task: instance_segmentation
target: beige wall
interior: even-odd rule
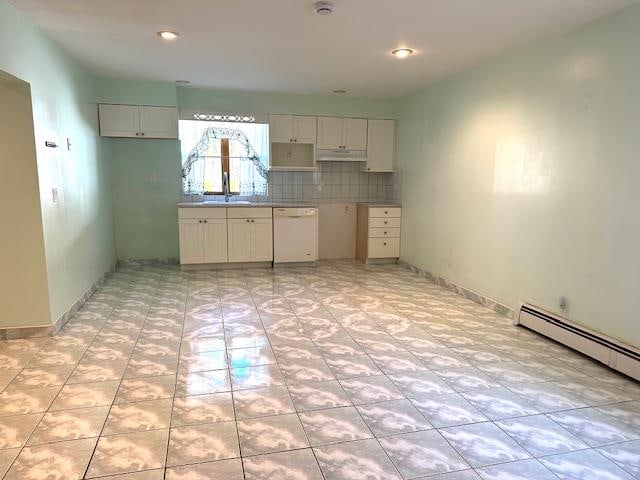
[[[0,327],[50,325],[49,302],[42,222],[38,184],[30,88],[27,83],[0,71],[0,144],[2,148],[0,161]]]

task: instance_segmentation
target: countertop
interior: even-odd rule
[[[389,208],[396,207],[401,207],[401,203],[385,202],[357,202],[358,205],[373,207]]]
[[[232,202],[182,202],[177,204],[178,208],[240,208],[255,207],[278,208],[316,208],[318,204],[306,203],[302,202],[298,203],[277,203],[255,202],[246,203]]]

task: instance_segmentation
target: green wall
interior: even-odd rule
[[[173,140],[111,139],[113,179],[112,186],[117,255],[119,259],[143,259],[148,258],[175,259],[179,258],[177,204],[180,200],[181,190],[181,167],[179,141]]]
[[[349,116],[379,118],[396,118],[399,103],[396,99],[374,98],[363,98],[339,95],[328,96],[254,92],[207,89],[192,87],[177,87],[178,106],[185,109],[202,109],[206,111],[226,113],[297,114],[303,115],[342,116]]]
[[[109,165],[110,145],[98,136],[96,100],[96,80],[42,33],[3,0],[0,3],[0,69],[30,83],[32,99],[38,176],[40,193],[46,264],[50,304],[50,319],[15,319],[14,325],[50,323],[54,321],[109,269],[115,260]],[[55,187],[60,191],[60,203],[53,204],[51,191]],[[61,148],[53,149],[44,147],[45,140],[55,141]],[[72,144],[70,151],[65,148],[67,136]],[[17,209],[21,198],[15,198]]]
[[[399,117],[399,157],[404,180],[402,259],[516,308],[522,300],[559,313],[559,296],[569,298],[568,317],[586,326],[640,347],[638,276],[640,269],[640,218],[634,208],[640,203],[640,175],[638,121],[640,117],[640,57],[636,51],[640,41],[640,7],[633,7],[569,33],[511,53],[444,80],[403,101]]]

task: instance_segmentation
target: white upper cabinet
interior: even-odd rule
[[[172,107],[139,106],[140,132],[142,136],[152,138],[178,138],[178,124],[177,109]]]
[[[318,139],[317,148],[322,149],[338,149],[342,144],[342,139],[343,119],[335,117],[319,117],[318,122],[317,135]]]
[[[272,143],[291,143],[316,144],[316,117],[312,116],[286,115],[269,115],[270,136]]]
[[[317,117],[311,116],[293,116],[294,133],[295,133],[294,139],[296,143],[315,144],[316,142]]]
[[[159,138],[178,139],[178,120],[177,109],[173,107],[140,106],[132,105],[117,105],[99,104],[100,135],[104,137],[147,138]]]
[[[139,107],[128,105],[113,105],[99,104],[100,135],[106,137],[138,137],[140,132],[139,123]]]
[[[367,160],[366,165],[361,166],[363,170],[369,172],[392,172],[394,168],[394,161],[396,145],[396,125],[394,120],[385,120],[371,119],[368,121]]]
[[[345,118],[343,121],[343,144],[347,150],[367,150],[367,126],[368,122],[367,119],[353,118]]]
[[[325,117],[318,117],[318,130],[317,149],[364,150],[367,148],[367,119],[353,118]]]

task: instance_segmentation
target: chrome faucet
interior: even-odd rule
[[[229,182],[228,172],[223,172],[223,189],[225,197],[225,202],[229,202],[230,195]]]

